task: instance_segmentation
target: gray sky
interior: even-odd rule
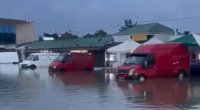
[[[72,30],[75,34],[82,35],[89,32],[93,32],[97,29],[103,29],[109,33],[116,33],[122,24],[124,19],[131,19],[134,21],[152,20],[165,19],[182,18],[189,17],[200,16],[200,0],[0,0],[0,17],[7,18],[26,19],[30,19],[34,21],[36,32],[38,34],[42,34],[43,32],[47,32],[51,33],[55,32],[62,33],[67,30]],[[195,19],[163,22],[158,22],[174,29],[178,28],[180,31],[189,30],[193,32],[200,32],[200,17]]]

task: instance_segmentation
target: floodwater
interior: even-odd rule
[[[144,110],[148,109],[153,110],[157,109],[159,110],[172,109],[176,110],[183,109],[200,109],[200,78],[194,79],[188,79],[181,81],[174,79],[162,79],[148,80],[143,83],[140,83],[136,81],[132,81],[116,80],[114,74],[110,73],[105,73],[100,71],[94,72],[71,72],[65,73],[49,74],[46,68],[42,68],[34,70],[20,70],[17,65],[0,65],[0,110],[134,110]]]

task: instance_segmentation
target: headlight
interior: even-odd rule
[[[134,73],[134,69],[130,69],[132,70],[129,70],[129,75],[133,75]]]
[[[56,67],[57,66],[53,66],[54,70]]]

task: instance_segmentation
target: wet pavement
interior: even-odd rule
[[[176,110],[183,109],[200,109],[200,78],[192,79],[187,79],[180,81],[177,79],[160,79],[148,80],[142,83],[135,81],[116,80],[114,74],[110,73],[104,73],[103,71],[89,72],[69,72],[65,73],[49,74],[46,68],[42,68],[34,70],[20,70],[17,65],[0,65],[0,110],[131,110],[135,109],[140,110],[149,109],[153,110],[158,109],[172,109]]]

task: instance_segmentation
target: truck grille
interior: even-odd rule
[[[129,70],[120,70],[119,69],[118,74],[128,74]]]

